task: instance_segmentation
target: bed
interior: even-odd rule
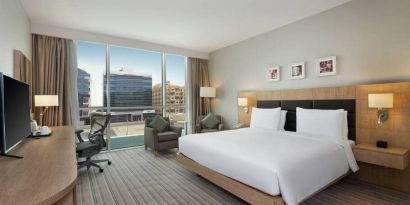
[[[358,170],[351,149],[351,144],[355,134],[349,134],[350,141],[345,140],[335,141],[328,140],[323,136],[309,136],[296,133],[292,129],[296,129],[295,121],[296,107],[317,108],[321,105],[327,106],[322,109],[338,109],[342,108],[354,115],[354,103],[338,100],[332,102],[323,103],[303,101],[270,101],[258,102],[258,107],[270,108],[277,107],[287,108],[288,112],[284,131],[276,131],[267,129],[251,128],[246,128],[215,133],[195,134],[182,137],[179,141],[179,152],[177,160],[195,172],[252,204],[286,204],[291,205],[299,203],[346,175],[351,170]],[[349,123],[349,130],[354,127],[354,123]]]

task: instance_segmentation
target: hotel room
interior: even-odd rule
[[[222,0],[218,1],[158,0],[145,1],[139,0],[0,0],[0,205],[59,204],[69,205],[190,204],[316,205],[337,204],[350,205],[373,204],[410,205],[410,0]]]

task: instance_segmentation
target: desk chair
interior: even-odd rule
[[[111,117],[109,114],[93,113],[90,116],[91,123],[91,127],[88,136],[89,141],[84,141],[81,136],[81,134],[85,130],[77,130],[76,133],[79,142],[76,146],[76,153],[79,158],[86,158],[86,160],[77,163],[78,170],[79,169],[87,166],[87,171],[91,166],[99,168],[100,173],[104,170],[96,163],[107,162],[109,166],[111,163],[111,161],[107,159],[93,160],[90,158],[101,152],[103,148],[107,146],[107,144],[104,138],[104,133],[110,121]]]

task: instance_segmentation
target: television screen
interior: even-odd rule
[[[0,98],[1,107],[0,105],[1,128],[1,136],[2,145],[1,152],[5,153],[16,144],[31,134],[30,123],[30,116],[29,93],[29,85],[19,81],[7,76],[0,73],[1,82],[0,87]]]

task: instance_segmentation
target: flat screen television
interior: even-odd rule
[[[5,155],[17,144],[23,139],[31,135],[30,120],[29,90],[29,85],[0,73],[0,147],[1,155]]]

